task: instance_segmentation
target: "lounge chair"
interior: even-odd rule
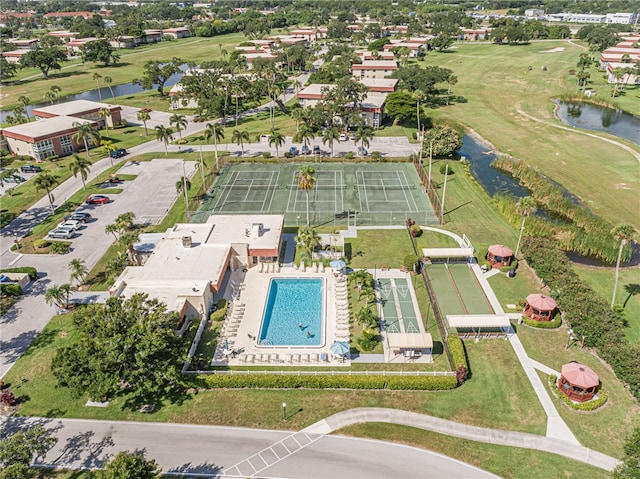
[[[310,358],[309,359],[309,354],[302,354],[302,362],[307,363],[308,363]]]
[[[316,353],[311,355],[311,362],[318,363],[319,361],[319,354]]]
[[[293,357],[293,362],[296,363],[300,363],[300,354],[294,354]]]
[[[320,357],[322,362],[328,362],[329,358],[327,353],[321,353]]]
[[[320,272],[323,273],[325,272],[325,267],[324,263],[320,263]]]
[[[287,363],[291,363],[293,360],[293,355],[291,354],[286,354],[285,357],[285,362]]]
[[[246,357],[246,362],[249,363],[254,363],[255,359],[255,355],[253,354],[247,354]]]

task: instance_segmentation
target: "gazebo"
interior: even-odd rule
[[[487,261],[491,264],[492,268],[496,268],[498,269],[504,266],[510,266],[513,259],[514,254],[512,250],[508,247],[503,245],[493,245],[488,248],[488,251],[486,257]]]
[[[558,388],[565,396],[574,401],[580,402],[584,402],[592,399],[600,383],[598,375],[589,367],[573,361],[562,366],[561,375],[557,383]]]
[[[557,303],[551,298],[542,294],[531,294],[526,298],[526,302],[522,314],[533,320],[540,321],[551,321],[557,312]]]

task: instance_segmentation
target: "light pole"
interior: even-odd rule
[[[284,402],[282,403],[283,417],[283,421],[287,422],[286,410],[286,406],[287,406],[286,402]]]
[[[569,329],[567,332],[568,336],[567,345],[566,343],[565,350],[567,350],[568,349],[572,341],[576,339],[575,338],[573,335],[574,332],[573,329]]]

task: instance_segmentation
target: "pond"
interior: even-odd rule
[[[614,136],[626,139],[636,144],[640,145],[640,118],[620,110],[582,102],[560,102],[558,105],[557,114],[558,118],[564,123],[570,126],[591,130],[605,132]]]

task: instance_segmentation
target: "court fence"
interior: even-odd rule
[[[430,178],[428,173],[425,170],[420,158],[414,156],[413,163],[416,170],[425,189],[425,192],[430,202],[438,221],[439,226],[443,224],[442,209],[442,203],[435,190],[437,189],[437,184]]]

